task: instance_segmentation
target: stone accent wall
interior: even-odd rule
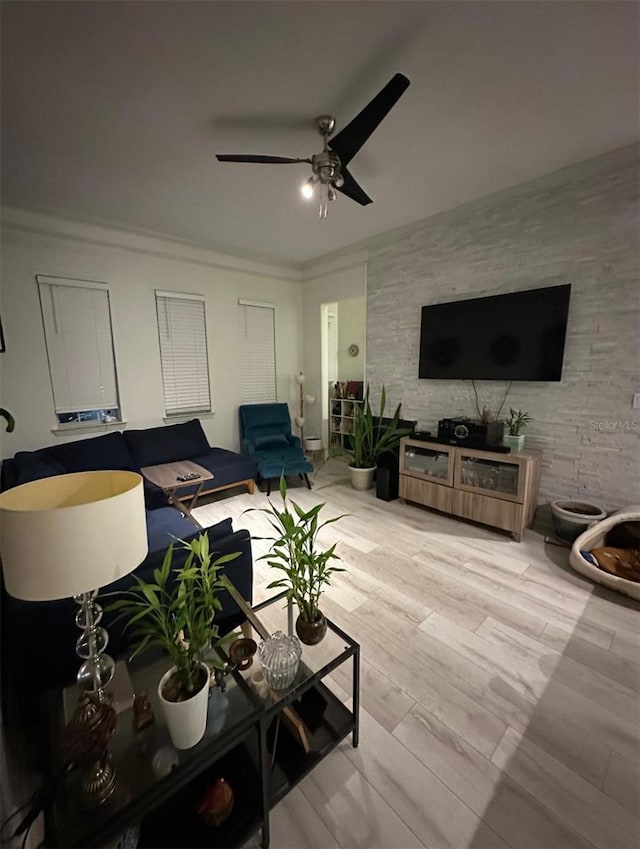
[[[640,391],[640,296],[639,145],[632,145],[384,235],[369,245],[367,286],[367,379],[374,389],[385,383],[391,404],[403,403],[403,416],[418,419],[420,427],[433,430],[442,416],[476,415],[471,381],[418,380],[419,335],[422,305],[571,282],[572,290],[562,382],[515,382],[504,407],[528,410],[534,419],[526,432],[526,446],[543,449],[543,470],[539,501],[560,497],[581,497],[610,509],[640,501],[640,410],[631,409],[633,393]],[[477,381],[481,401],[495,410],[505,389],[505,383]]]

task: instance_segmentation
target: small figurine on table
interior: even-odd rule
[[[133,710],[134,714],[133,723],[135,733],[138,733],[153,723],[154,717],[150,698],[148,692],[145,691],[134,696]]]
[[[234,803],[234,795],[233,790],[223,777],[219,777],[210,785],[206,789],[203,797],[198,809],[198,813],[209,827],[217,827],[227,820],[233,809]]]

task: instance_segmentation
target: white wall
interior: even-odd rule
[[[340,381],[355,380],[364,380],[364,375],[366,335],[366,298],[363,296],[341,300],[338,305],[338,373]],[[358,355],[354,357],[350,355],[348,350],[351,344],[356,344],[359,349]]]
[[[418,364],[421,309],[422,305],[570,282],[572,289],[562,382],[514,382],[506,406],[529,411],[534,419],[526,431],[526,444],[544,451],[540,499],[567,497],[593,501],[608,509],[639,501],[640,493],[640,411],[632,409],[633,393],[640,391],[640,234],[639,205],[640,147],[633,145],[432,217],[396,232],[385,234],[368,245],[367,376],[374,388],[385,382],[392,407],[401,400],[404,417],[418,419],[420,427],[434,429],[442,416],[476,415],[470,381],[418,380]],[[477,384],[482,403],[496,410],[506,384],[482,380]]]
[[[7,349],[0,357],[0,405],[12,411],[17,423],[14,434],[1,433],[0,454],[4,457],[57,442],[60,438],[53,435],[55,419],[35,274],[41,274],[99,281],[109,283],[114,341],[122,412],[129,428],[162,425],[164,412],[154,293],[155,289],[201,293],[205,296],[214,417],[202,417],[203,426],[211,444],[237,450],[240,373],[239,341],[240,335],[239,297],[276,304],[276,356],[278,400],[292,403],[295,398],[294,376],[302,364],[302,300],[301,273],[297,268],[221,254],[184,243],[99,227],[13,209],[4,209],[2,227],[2,283],[0,304]],[[81,438],[102,432],[98,430],[76,435]]]
[[[305,429],[307,433],[322,434],[323,439],[327,440],[327,422],[322,420],[322,405],[319,401],[328,391],[328,386],[323,385],[321,371],[321,307],[323,303],[338,302],[340,310],[340,303],[344,300],[363,297],[366,292],[366,253],[362,248],[351,251],[338,253],[326,258],[307,264],[304,269],[303,296],[303,318],[304,336],[303,347],[304,369],[307,380],[304,391],[316,396],[317,400],[315,405],[305,411],[307,422]],[[339,332],[341,319],[339,314]]]

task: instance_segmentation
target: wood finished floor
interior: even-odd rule
[[[329,756],[271,813],[272,849],[318,849],[325,847],[381,849],[499,849],[559,849],[563,848],[636,849],[640,846],[640,697],[639,692],[640,606],[579,576],[568,568],[567,550],[545,545],[542,536],[529,530],[520,544],[500,533],[399,502],[386,503],[350,488],[344,465],[333,460],[315,478],[313,491],[293,486],[289,494],[305,508],[326,501],[325,515],[350,514],[321,533],[324,544],[336,542],[347,571],[338,575],[323,601],[324,612],[361,643],[361,743],[355,751],[347,740]],[[258,537],[268,531],[264,514],[244,510],[267,505],[266,496],[260,493],[212,500],[193,512],[203,526],[233,515],[235,528],[245,527]],[[254,540],[254,601],[268,597],[269,568],[256,560],[269,546]],[[351,686],[347,670],[338,669],[331,681],[332,688],[348,700]]]

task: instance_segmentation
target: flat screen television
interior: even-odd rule
[[[561,381],[571,285],[567,284],[500,295],[422,306],[419,368],[419,378],[533,381]]]

